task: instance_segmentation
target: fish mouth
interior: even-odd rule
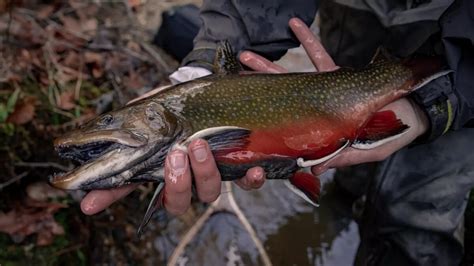
[[[112,150],[127,146],[111,141],[98,141],[96,142],[82,144],[64,145],[58,145],[56,148],[58,155],[63,158],[71,159],[82,164],[83,164],[89,161],[94,160],[100,157],[106,153]]]
[[[60,157],[71,159],[79,163],[77,167],[72,170],[67,172],[57,173],[50,177],[49,181],[52,186],[62,189],[71,190],[89,188],[100,189],[120,186],[121,184],[114,181],[104,183],[100,181],[118,174],[130,168],[149,157],[153,153],[155,145],[150,145],[146,137],[135,134],[129,131],[119,131],[84,133],[79,136],[67,135],[66,136],[55,140],[55,148]],[[128,181],[124,179],[122,183]]]

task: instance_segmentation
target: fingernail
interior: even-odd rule
[[[186,164],[185,156],[186,155],[181,152],[177,151],[170,153],[170,157],[169,161],[171,166],[171,170],[175,175],[179,175],[183,173],[184,173],[185,168]]]
[[[207,150],[205,145],[202,141],[198,140],[192,150],[192,152],[197,162],[204,162],[207,158]]]
[[[251,58],[250,54],[246,53],[247,52],[242,52],[241,56],[241,60],[244,61],[249,61]]]
[[[297,19],[292,19],[293,26],[294,24],[296,27],[300,27],[303,26],[301,22]]]
[[[253,174],[252,177],[252,183],[256,183],[262,179],[263,177],[263,170],[259,168],[257,169],[255,169]]]

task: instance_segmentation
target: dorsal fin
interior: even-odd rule
[[[221,41],[217,47],[216,52],[214,63],[214,73],[222,75],[234,74],[238,74],[242,69],[242,67],[238,61],[229,42],[227,41]]]

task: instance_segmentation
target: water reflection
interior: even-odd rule
[[[261,190],[247,192],[235,187],[232,192],[237,203],[256,232],[270,258],[273,265],[351,265],[359,242],[357,225],[351,217],[351,211],[350,201],[341,196],[334,187],[331,181],[331,174],[322,177],[325,193],[321,200],[320,208],[314,208],[289,190],[281,181],[268,181]],[[186,247],[179,255],[178,265],[263,265],[262,258],[249,234],[234,214],[227,212],[218,212],[211,216]],[[154,246],[163,257],[164,262],[170,256],[184,234],[190,227],[181,219],[173,219],[155,240]]]

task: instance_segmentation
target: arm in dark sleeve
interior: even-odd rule
[[[194,40],[194,49],[183,61],[182,65],[200,66],[210,69],[214,58],[216,44],[224,40],[229,41],[236,52],[247,50],[253,51],[271,60],[278,60],[290,48],[300,45],[288,27],[288,21],[293,17],[299,17],[309,26],[314,19],[317,8],[317,0],[268,0],[264,1],[246,0],[204,0],[201,10],[202,27]]]
[[[454,3],[447,12],[441,22],[443,43],[444,43],[447,62],[450,67],[454,71],[452,79],[453,83],[453,91],[457,99],[457,103],[454,120],[452,126],[453,129],[459,129],[463,127],[474,127],[474,18],[474,1],[466,0],[459,0]]]
[[[427,115],[430,122],[430,130],[419,140],[422,142],[433,140],[447,132],[450,129],[456,130],[466,127],[474,127],[474,21],[472,18],[474,15],[474,1],[464,0],[458,0],[453,3],[440,20],[441,36],[444,47],[444,52],[446,61],[449,67],[453,72],[449,75],[437,79],[431,82],[411,95],[412,99],[421,106]]]

